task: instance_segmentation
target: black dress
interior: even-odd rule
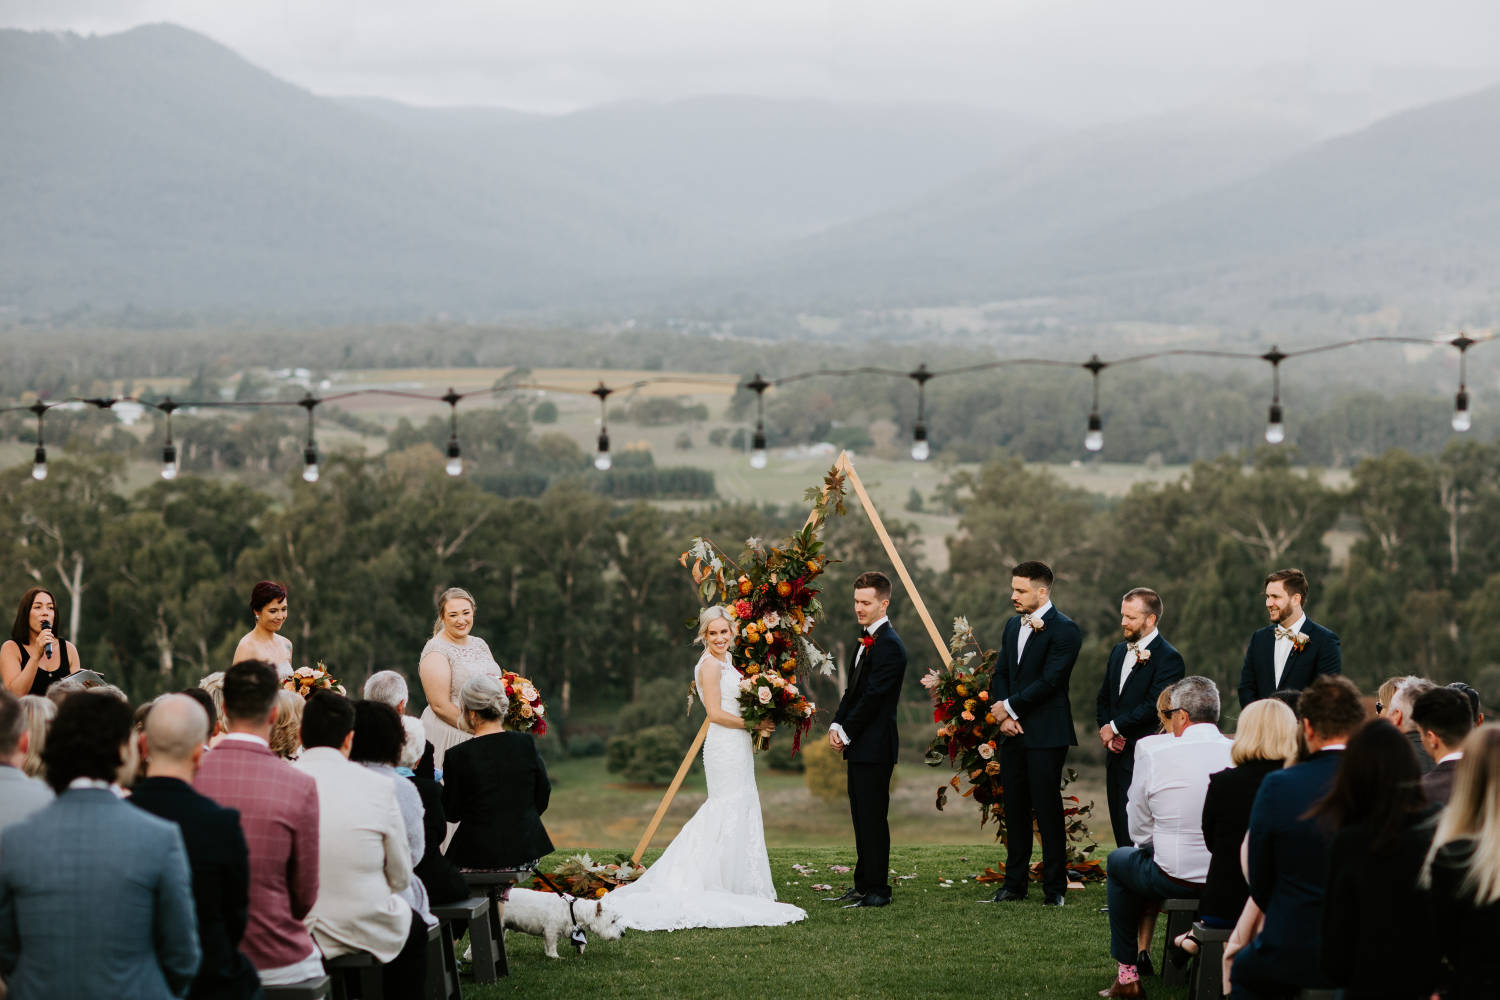
[[[38,666],[31,687],[27,693],[31,695],[44,696],[52,685],[74,672],[75,668],[67,642],[60,640],[63,664],[57,669],[49,671]],[[23,671],[31,661],[31,654],[25,647],[17,645],[22,656],[21,667]]]
[[[423,856],[414,866],[414,872],[421,880],[432,903],[439,904],[461,901],[469,897],[467,886],[454,864],[443,855],[441,848],[446,835],[446,817],[442,802],[442,787],[430,778],[417,774],[407,777],[417,786],[424,809],[425,850]]]
[[[1437,948],[1427,896],[1417,886],[1418,877],[1433,837],[1435,808],[1412,818],[1404,831],[1376,851],[1373,829],[1357,823],[1340,830],[1334,839],[1322,917],[1323,969],[1331,982],[1343,988],[1345,1000],[1428,1000],[1437,981]]]
[[[1202,830],[1211,858],[1204,891],[1200,903],[1200,916],[1214,919],[1224,926],[1234,926],[1250,894],[1241,868],[1241,846],[1248,829],[1250,813],[1262,781],[1268,775],[1282,769],[1284,763],[1279,760],[1251,760],[1210,776],[1202,814]]]
[[[531,736],[521,732],[500,732],[480,736],[451,747],[445,756],[443,805],[448,821],[459,823],[445,856],[460,868],[508,868],[525,866],[552,852],[553,846],[540,819],[550,800],[550,784],[544,763]]]
[[[1473,839],[1460,839],[1444,844],[1435,855],[1431,873],[1430,903],[1438,949],[1446,963],[1447,989],[1444,994],[1445,1000],[1490,1000],[1500,996],[1500,964],[1495,955],[1496,942],[1500,940],[1500,902],[1477,904],[1471,888],[1464,885],[1474,847]]]

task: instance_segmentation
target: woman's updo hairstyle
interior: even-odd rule
[[[473,677],[463,685],[459,697],[459,708],[464,714],[471,713],[483,720],[490,721],[503,720],[508,712],[510,703],[501,680],[491,674],[481,674]]]
[[[706,645],[706,636],[708,628],[714,621],[722,619],[728,622],[733,635],[737,636],[739,632],[737,620],[730,613],[727,607],[720,605],[712,605],[704,608],[700,611],[696,642],[701,645]]]
[[[462,588],[450,587],[442,592],[437,599],[437,616],[433,629],[433,635],[437,635],[442,631],[443,617],[447,603],[451,600],[460,599],[467,601],[477,614],[477,604],[471,594]]]
[[[266,606],[276,600],[283,600],[288,598],[288,592],[284,585],[274,581],[263,580],[256,583],[253,587],[249,603],[250,610],[256,615]]]

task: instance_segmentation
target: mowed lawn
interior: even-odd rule
[[[1112,980],[1115,967],[1107,953],[1108,936],[1102,884],[1071,891],[1064,909],[1042,908],[1036,886],[1026,902],[981,905],[994,889],[973,880],[993,853],[991,846],[895,846],[891,863],[897,874],[893,904],[887,908],[850,910],[820,899],[835,893],[811,889],[814,883],[831,883],[838,892],[848,885],[849,875],[828,872],[831,864],[853,865],[853,849],[773,847],[769,853],[779,898],[808,910],[806,921],[784,927],[632,933],[615,942],[591,940],[583,957],[564,944],[556,961],[544,957],[540,938],[517,934],[507,937],[512,975],[494,985],[463,984],[465,998],[648,998],[666,1000],[701,998],[855,1000],[951,997],[1015,1000],[1032,997],[1091,998]],[[1159,1000],[1182,1000],[1187,989],[1165,989],[1156,978],[1147,981],[1148,995]],[[620,841],[596,847],[595,858],[630,850]],[[1161,921],[1153,951],[1159,964],[1164,925]],[[808,875],[793,870],[794,863],[819,869]]]

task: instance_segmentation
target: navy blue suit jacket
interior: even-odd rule
[[[1159,633],[1146,649],[1151,658],[1144,664],[1137,663],[1121,689],[1120,678],[1127,651],[1127,642],[1119,642],[1110,653],[1105,677],[1098,695],[1096,716],[1098,728],[1113,721],[1118,733],[1126,738],[1125,759],[1131,759],[1134,743],[1141,738],[1158,732],[1161,724],[1156,711],[1157,699],[1165,688],[1185,676],[1185,662],[1179,651]]]
[[[1321,751],[1303,763],[1265,776],[1252,807],[1248,832],[1249,890],[1265,917],[1264,927],[1253,946],[1267,966],[1276,967],[1279,980],[1312,989],[1327,985],[1321,961],[1323,907],[1333,835],[1317,818],[1304,815],[1327,794],[1334,780],[1342,755],[1339,751]]]
[[[1241,708],[1269,696],[1279,689],[1301,690],[1309,686],[1318,674],[1336,675],[1341,673],[1341,653],[1339,636],[1314,622],[1308,617],[1300,630],[1310,638],[1301,651],[1294,649],[1289,654],[1280,684],[1275,681],[1274,660],[1275,626],[1266,626],[1253,633],[1246,650],[1238,692]]]
[[[838,706],[833,721],[843,728],[850,741],[844,752],[845,760],[855,763],[895,764],[899,753],[899,738],[897,724],[897,707],[907,665],[907,651],[891,622],[887,621],[875,632],[873,644],[860,655],[860,661]]]
[[[1081,647],[1082,633],[1077,625],[1053,606],[1043,616],[1044,629],[1031,635],[1018,662],[1017,651],[1021,616],[1015,615],[1007,622],[1003,632],[1000,655],[996,663],[990,688],[991,703],[1009,701],[1011,709],[1024,731],[1022,739],[1027,749],[1059,748],[1077,745],[1068,690],[1071,674]]]

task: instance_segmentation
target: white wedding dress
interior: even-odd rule
[[[606,899],[626,927],[639,930],[666,930],[784,925],[805,919],[806,912],[791,904],[777,902],[766,849],[749,732],[710,724],[702,752],[709,797],[656,861],[636,882],[611,892]],[[721,707],[727,712],[739,716],[738,693],[739,673],[726,661],[719,661],[706,654],[698,665],[719,665]]]

